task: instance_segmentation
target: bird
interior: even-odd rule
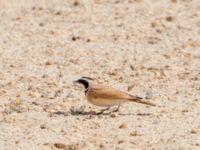
[[[126,102],[134,102],[152,106],[156,106],[155,104],[144,100],[143,99],[142,97],[134,96],[125,92],[119,90],[112,87],[96,83],[95,83],[93,78],[87,77],[82,77],[79,79],[74,81],[74,83],[78,83],[83,85],[85,89],[85,95],[88,102],[101,107],[106,107],[106,109],[102,109],[99,113],[96,114],[101,114],[108,110],[113,106],[118,105],[117,109],[112,112],[116,112],[119,111],[120,105]]]

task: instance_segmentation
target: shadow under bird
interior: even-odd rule
[[[79,79],[73,82],[75,82],[84,85],[85,89],[85,94],[87,101],[95,105],[108,108],[104,109],[100,112],[97,114],[100,114],[109,109],[111,106],[118,105],[117,109],[113,111],[118,111],[120,107],[121,104],[127,102],[134,102],[152,106],[156,106],[156,105],[150,102],[144,100],[140,97],[131,95],[127,93],[121,91],[108,86],[106,86],[99,84],[93,82],[94,79],[87,77],[83,77]]]

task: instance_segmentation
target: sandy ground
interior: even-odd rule
[[[0,125],[0,150],[47,150],[51,149],[82,150],[107,149],[111,150],[154,149],[171,149],[188,150],[200,149],[200,5],[199,0],[93,0],[65,1],[60,0],[48,1],[28,1],[0,0],[0,7]],[[128,103],[123,105],[118,113],[105,114],[97,116],[85,112],[100,111],[98,107],[88,104],[85,99],[83,89],[77,86],[73,85],[72,81],[82,76],[87,76],[95,78],[100,82],[130,93],[134,95],[142,96],[158,105],[154,107],[148,107],[140,104]],[[72,108],[76,110],[83,108],[81,114],[73,112]]]

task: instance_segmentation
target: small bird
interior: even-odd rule
[[[93,81],[94,79],[87,77],[83,77],[79,79],[73,82],[75,82],[84,85],[86,98],[88,101],[89,102],[95,105],[108,108],[102,110],[97,114],[100,114],[107,110],[109,110],[111,106],[118,105],[117,109],[113,111],[115,112],[119,110],[121,104],[127,102],[135,102],[152,106],[156,106],[156,105],[150,102],[142,100],[142,98],[137,96],[134,96],[111,87],[98,84],[94,83]]]

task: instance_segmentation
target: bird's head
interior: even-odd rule
[[[88,88],[91,81],[95,79],[88,77],[81,77],[81,78],[73,82],[78,83],[84,85],[85,89],[87,89]]]

